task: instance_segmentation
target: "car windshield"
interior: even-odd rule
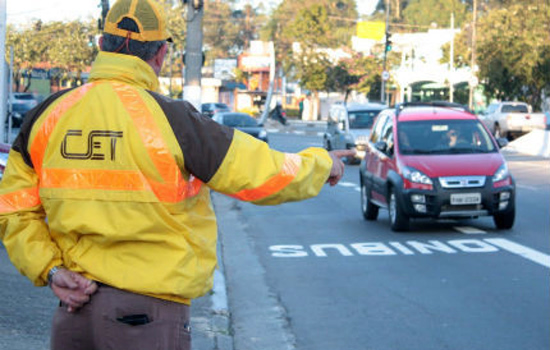
[[[433,154],[437,155],[446,154],[459,154],[482,153],[496,152],[497,148],[487,131],[478,120],[426,120],[424,121],[413,121],[399,122],[397,127],[398,147],[401,154],[406,155],[420,155]]]
[[[223,118],[223,124],[227,126],[234,127],[253,127],[258,126],[258,125],[257,121],[248,115],[244,114],[226,114]]]
[[[503,105],[502,108],[502,113],[528,113],[528,109],[526,105],[521,105]]]
[[[371,128],[373,124],[375,117],[379,114],[381,110],[365,110],[361,111],[348,111],[349,121],[350,125],[348,126],[352,129],[362,129]]]

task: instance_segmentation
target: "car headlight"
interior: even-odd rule
[[[266,130],[261,130],[259,133],[259,138],[265,138],[267,137],[267,133]]]
[[[417,183],[429,185],[433,185],[432,180],[426,175],[420,171],[415,169],[411,167],[405,167],[403,171],[403,176],[410,181],[414,183]]]
[[[493,176],[493,180],[492,178],[493,183],[495,183],[507,179],[510,174],[506,163],[503,163],[497,170]]]

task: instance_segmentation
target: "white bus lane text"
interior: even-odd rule
[[[495,253],[503,250],[530,260],[546,267],[550,267],[550,256],[506,239],[458,239],[449,241],[430,240],[426,242],[412,240],[401,242],[368,242],[345,244],[335,243],[313,244],[308,246],[298,245],[273,245],[268,248],[274,258],[300,258],[313,257],[324,258],[335,256],[351,257],[356,256],[385,256],[446,254],[469,253]]]

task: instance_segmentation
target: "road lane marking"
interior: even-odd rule
[[[550,269],[550,255],[548,255],[533,249],[511,241],[503,238],[491,238],[489,239],[483,239],[487,242],[502,249],[544,266]]]
[[[268,248],[272,257],[283,258],[302,258],[314,256],[315,257],[325,258],[339,256],[348,257],[359,256],[390,256],[405,255],[412,256],[416,255],[449,254],[455,254],[459,252],[466,253],[493,253],[500,250],[495,246],[477,239],[457,239],[445,241],[431,240],[426,242],[411,240],[402,243],[393,241],[388,243],[382,242],[362,242],[347,244],[334,243],[312,244],[310,246],[296,245],[273,245]]]
[[[357,187],[357,184],[350,182],[339,181],[341,182],[337,183],[341,186],[346,187]]]
[[[516,187],[518,188],[534,191],[539,191],[539,189],[538,188],[534,186],[524,185],[517,184]]]
[[[458,231],[465,234],[486,234],[487,232],[474,227],[466,226],[454,226],[453,228]]]

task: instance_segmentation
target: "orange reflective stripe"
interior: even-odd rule
[[[254,189],[243,190],[230,196],[241,200],[250,201],[259,200],[278,192],[288,185],[294,179],[298,173],[301,165],[301,157],[298,155],[285,153],[285,159],[281,171],[276,175],[268,180],[260,186]]]
[[[40,198],[38,192],[38,187],[33,187],[35,188],[26,189],[13,192],[5,194],[0,197],[0,212],[3,213],[15,212],[19,210],[30,208],[41,204]]]
[[[157,126],[146,103],[140,97],[138,91],[134,88],[127,85],[112,83],[113,87],[133,121],[152,161],[164,182],[158,182],[148,178],[150,186],[161,201],[176,202],[197,194],[201,187],[201,181],[190,175],[189,181],[185,181],[177,164],[173,156],[169,151],[160,131]]]
[[[41,186],[47,188],[93,189],[114,190],[141,191],[150,191],[151,189],[141,173],[136,171],[104,170],[106,169],[44,169]]]
[[[69,109],[83,97],[91,88],[95,86],[95,83],[88,83],[72,92],[55,107],[45,119],[34,139],[30,148],[30,154],[35,171],[39,177],[42,177],[42,163],[49,139],[51,133],[59,120],[65,113]]]
[[[197,194],[201,187],[202,182],[191,175],[189,181],[185,181],[173,156],[169,151],[156,124],[146,104],[139,95],[137,89],[122,84],[112,83],[113,88],[121,100],[135,125],[150,157],[162,178],[162,182],[147,178],[140,171],[128,170],[88,169],[76,169],[42,168],[43,159],[49,138],[60,118],[86,94],[96,83],[90,83],[76,90],[61,101],[50,113],[45,119],[32,143],[30,150],[31,156],[35,170],[40,178],[40,186],[46,188],[98,189],[103,190],[153,191],[159,200],[167,202],[177,202]]]

